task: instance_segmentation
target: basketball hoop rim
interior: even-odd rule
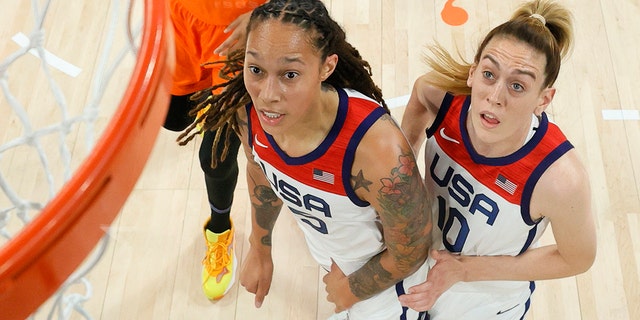
[[[21,288],[22,278],[33,272],[50,272],[53,279],[42,286],[55,289],[44,298],[40,297],[37,305],[25,314],[16,314],[16,318],[27,317],[54,292],[90,253],[120,211],[140,175],[152,148],[165,116],[170,96],[168,88],[173,64],[173,45],[166,1],[144,0],[144,23],[142,40],[133,73],[127,89],[116,111],[95,146],[73,176],[39,214],[6,244],[0,250],[0,310],[11,310],[4,307],[26,309],[26,306],[16,306],[16,302],[31,305],[31,298],[29,302],[15,300],[25,296],[20,290],[31,291],[26,293],[28,297],[33,297],[42,287]],[[64,266],[52,265],[43,265],[42,258],[51,254],[70,255],[58,258]],[[89,234],[101,232],[80,245],[71,243],[82,232]],[[111,189],[109,196],[114,202],[101,202],[95,205],[93,201],[106,189]],[[64,249],[66,243],[73,248]]]

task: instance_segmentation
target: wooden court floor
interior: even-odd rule
[[[557,93],[548,114],[558,123],[580,154],[590,173],[598,236],[598,254],[593,267],[584,274],[560,280],[538,281],[527,320],[558,319],[600,319],[629,320],[640,319],[640,101],[634,92],[640,70],[640,0],[557,0],[573,11],[575,22],[575,45],[573,53],[564,64],[556,84]],[[321,271],[307,251],[302,236],[289,213],[284,209],[276,226],[273,243],[275,271],[271,290],[261,309],[254,308],[253,296],[236,283],[226,297],[216,302],[209,302],[200,291],[201,260],[205,249],[201,228],[209,213],[203,178],[198,161],[198,141],[182,148],[175,143],[176,134],[162,130],[140,180],[110,231],[112,240],[105,255],[89,277],[94,287],[93,297],[85,305],[95,319],[266,319],[280,320],[326,319],[332,312],[332,306],[326,302]],[[488,30],[506,20],[521,2],[517,0],[466,0],[448,1],[468,14],[468,19],[458,27],[444,23],[451,13],[441,14],[447,0],[324,0],[333,16],[346,29],[348,39],[372,65],[374,77],[398,120],[402,118],[404,102],[416,78],[427,70],[423,59],[425,45],[438,41],[451,50],[457,49],[469,58]],[[240,174],[232,213],[236,229],[236,251],[241,264],[248,245],[250,210],[244,174]],[[548,230],[542,244],[553,241]],[[70,53],[64,57],[73,62],[76,58]],[[242,169],[246,160],[242,154],[239,160]]]

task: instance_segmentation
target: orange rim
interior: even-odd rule
[[[50,297],[79,266],[93,249],[118,214],[136,183],[150,154],[166,113],[170,97],[169,91],[173,64],[173,49],[167,7],[165,1],[145,0],[143,39],[131,80],[122,100],[112,119],[89,156],[78,169],[76,173],[33,221],[28,224],[10,241],[0,249],[0,307],[4,319],[25,319]]]

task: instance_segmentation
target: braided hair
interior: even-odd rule
[[[284,23],[293,24],[308,32],[312,44],[323,60],[330,55],[336,54],[339,58],[335,70],[323,83],[329,84],[335,87],[354,89],[382,104],[385,109],[389,111],[383,99],[381,89],[373,82],[370,64],[364,60],[356,48],[346,41],[346,34],[336,21],[332,19],[321,0],[272,0],[253,10],[247,28],[247,34],[266,21],[274,19]],[[195,101],[203,101],[191,110],[192,116],[199,113],[193,125],[189,126],[178,138],[179,145],[185,145],[196,136],[206,130],[217,130],[216,135],[213,142],[212,155],[212,167],[216,166],[218,160],[224,160],[228,152],[231,130],[218,130],[225,127],[231,127],[234,131],[239,132],[239,124],[235,113],[240,109],[252,101],[244,85],[243,66],[245,54],[243,49],[232,52],[225,61],[215,62],[224,64],[220,72],[220,76],[224,82],[194,94],[191,99]],[[217,159],[215,152],[222,136],[222,132],[226,132],[224,149],[221,155],[221,159]]]

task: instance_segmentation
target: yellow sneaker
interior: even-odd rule
[[[205,228],[204,233],[207,245],[207,253],[202,262],[203,266],[202,271],[202,288],[204,293],[209,299],[216,300],[220,299],[226,294],[233,284],[235,280],[235,266],[237,262],[234,250],[234,231],[232,225],[231,229],[220,234],[211,232]]]
[[[204,113],[206,113],[211,105],[211,103],[204,108],[202,109],[197,112],[196,119],[200,118]],[[196,128],[197,130],[201,130],[203,127],[204,118],[201,121],[197,123]],[[202,135],[204,135],[204,131],[203,130]]]

